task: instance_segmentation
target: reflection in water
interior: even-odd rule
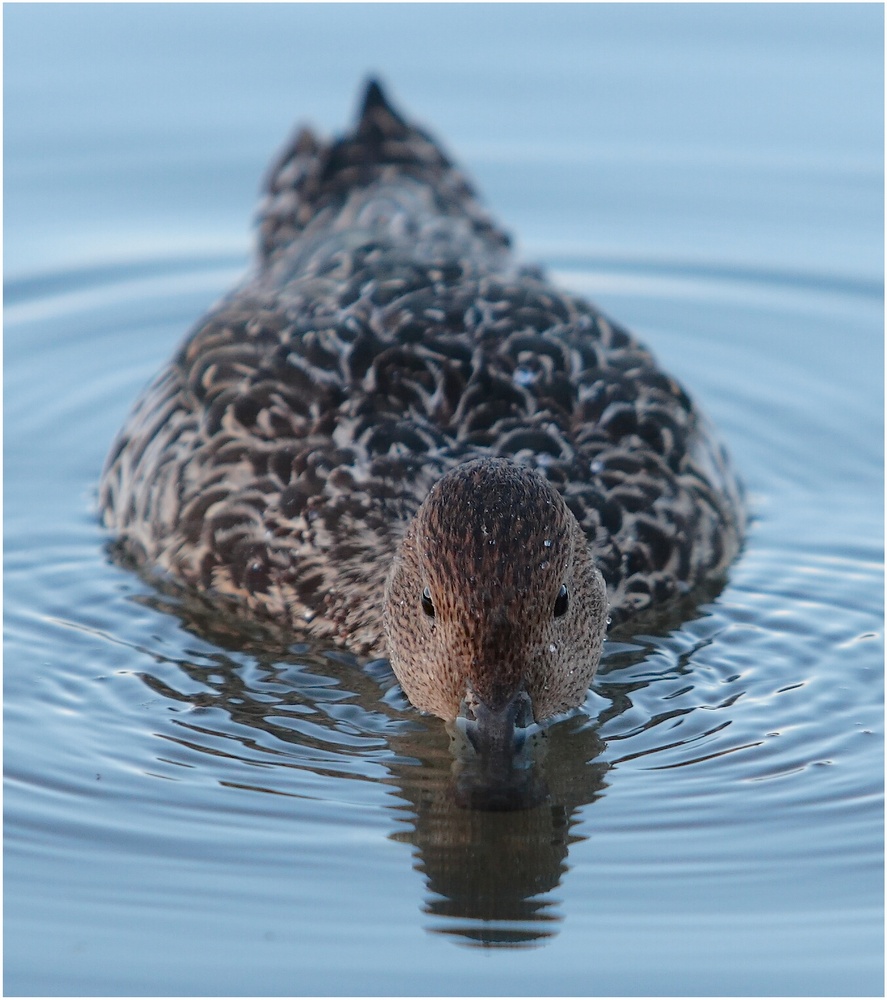
[[[604,747],[587,718],[579,714],[563,719],[536,736],[523,761],[506,776],[471,758],[440,720],[404,711],[407,704],[384,660],[361,667],[351,656],[289,645],[272,629],[219,615],[201,600],[156,594],[134,598],[155,608],[174,612],[191,632],[211,641],[220,651],[173,662],[190,680],[185,691],[161,663],[157,674],[144,672],[141,679],[157,694],[181,706],[164,737],[183,748],[265,765],[260,782],[223,781],[228,785],[276,794],[298,795],[289,768],[364,780],[382,764],[387,775],[381,780],[393,786],[397,828],[391,838],[414,846],[415,867],[424,874],[429,893],[425,910],[434,919],[429,929],[485,945],[523,945],[552,936],[558,919],[552,896],[566,870],[569,845],[583,838],[572,832],[580,808],[601,795],[608,765],[597,760]],[[489,802],[490,781],[500,789],[509,782],[511,798],[505,805]]]
[[[668,746],[709,740],[725,723],[682,724],[693,711],[691,704],[631,723],[634,693],[667,677],[678,695],[693,690],[686,677],[690,655],[712,640],[704,635],[678,656],[655,664],[656,638],[700,614],[696,601],[714,598],[718,584],[633,626],[647,637],[620,643],[614,634],[601,669],[606,702],[595,721],[580,713],[556,721],[532,739],[517,766],[477,759],[459,732],[410,708],[385,660],[362,665],[350,654],[290,643],[291,637],[277,627],[229,615],[205,597],[152,579],[155,590],[131,599],[178,617],[187,630],[216,647],[187,659],[157,657],[158,673],[142,673],[142,680],[158,694],[179,706],[164,737],[184,749],[262,767],[261,778],[225,776],[222,785],[281,795],[304,796],[303,773],[381,782],[394,787],[395,841],[414,845],[415,867],[426,877],[429,930],[482,946],[526,946],[554,936],[559,919],[553,894],[567,871],[569,845],[584,838],[573,831],[582,809],[602,796],[610,764],[600,758],[606,746],[598,731],[608,730],[608,741],[625,738],[608,724],[620,718],[649,739],[639,755],[663,749],[662,729],[668,729]],[[181,671],[188,677],[187,690],[179,690]]]
[[[491,751],[478,752],[466,730],[456,723],[448,723],[446,727],[451,739],[450,749],[454,759],[454,799],[463,808],[492,811],[512,811],[532,808],[544,802],[550,795],[544,775],[544,761],[548,747],[547,727],[533,726],[527,735],[518,737],[522,744],[516,749],[509,747]]]
[[[390,769],[400,797],[408,804],[404,818],[408,828],[394,833],[394,839],[415,845],[416,867],[425,875],[430,896],[425,907],[428,914],[448,919],[443,925],[436,921],[430,929],[486,945],[520,945],[553,936],[556,916],[551,895],[566,871],[569,845],[583,838],[571,832],[579,806],[593,802],[605,786],[606,764],[594,762],[604,747],[590,727],[569,726],[569,720],[548,729],[546,751],[526,771],[528,784],[547,793],[530,807],[511,811],[467,808],[459,793],[466,765],[458,756],[454,759],[451,748],[441,749],[434,756],[415,733],[395,739],[397,746],[424,765],[419,770],[396,762]],[[419,782],[415,771],[424,772]]]

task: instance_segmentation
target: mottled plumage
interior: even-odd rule
[[[271,169],[259,213],[259,250],[254,271],[201,321],[136,405],[109,456],[100,487],[105,523],[139,561],[251,612],[366,654],[386,655],[383,616],[386,580],[407,525],[434,483],[456,466],[478,456],[501,456],[540,473],[561,495],[586,536],[589,553],[604,577],[613,621],[684,592],[727,566],[739,547],[743,521],[740,492],[723,451],[680,385],[660,370],[645,347],[588,303],[553,286],[539,271],[515,264],[507,237],[484,211],[469,183],[427,134],[404,121],[371,83],[355,130],[328,144],[303,129]]]

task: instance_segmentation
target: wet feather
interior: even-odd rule
[[[477,458],[502,458],[536,472],[556,490],[580,526],[590,557],[605,578],[610,615],[615,622],[683,593],[724,570],[739,549],[743,527],[741,491],[723,448],[685,391],[633,336],[586,301],[554,286],[538,268],[522,267],[512,256],[509,239],[483,207],[470,183],[429,135],[394,112],[377,84],[370,84],[354,131],[329,143],[302,129],[287,146],[266,179],[258,220],[259,246],[254,270],[195,327],[169,364],[139,399],[108,457],[99,495],[105,523],[136,560],[252,613],[371,656],[387,654],[383,624],[386,580],[409,523],[435,483],[456,467]]]

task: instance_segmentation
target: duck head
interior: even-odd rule
[[[482,458],[455,467],[433,486],[406,530],[388,578],[385,597],[385,629],[391,666],[410,701],[418,708],[463,725],[478,752],[513,750],[526,727],[581,704],[598,665],[607,621],[606,585],[589,552],[585,535],[560,494],[538,473],[504,459]]]

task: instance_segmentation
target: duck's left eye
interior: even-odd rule
[[[561,617],[566,613],[568,606],[568,591],[565,583],[560,589],[555,602],[553,611],[554,617]]]
[[[435,618],[435,608],[431,596],[430,587],[426,586],[423,591],[421,601],[422,605],[422,609],[426,615],[432,618]]]

